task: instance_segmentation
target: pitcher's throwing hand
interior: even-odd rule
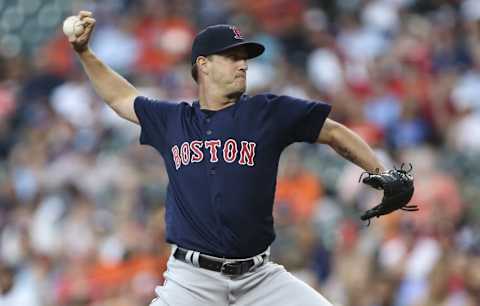
[[[88,11],[80,11],[77,16],[81,23],[81,28],[77,27],[74,30],[74,35],[69,35],[66,33],[69,41],[72,45],[76,52],[81,52],[87,49],[90,38],[96,23],[95,19],[92,17],[92,13]]]

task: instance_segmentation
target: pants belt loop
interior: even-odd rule
[[[185,257],[185,261],[188,263],[193,265],[192,258],[192,254],[193,256],[194,251],[188,250]]]
[[[260,263],[259,262],[260,265],[264,263],[266,259],[267,258],[261,255],[258,256]]]
[[[197,267],[201,267],[200,266],[199,262],[200,252],[193,252],[193,254],[191,258],[192,264]]]
[[[251,268],[250,270],[251,270],[259,266],[263,263],[263,259],[261,255],[256,255],[258,256],[253,257],[254,264]]]

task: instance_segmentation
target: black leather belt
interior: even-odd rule
[[[207,269],[213,271],[220,272],[227,275],[238,276],[243,274],[249,271],[255,264],[253,259],[231,261],[231,260],[214,259],[200,254],[198,258],[198,263],[201,268]],[[188,250],[177,248],[173,256],[177,259],[187,263],[189,263],[186,259],[187,254]],[[262,254],[262,261],[259,266],[263,265],[267,256],[266,254]]]

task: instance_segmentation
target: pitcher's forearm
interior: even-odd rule
[[[386,170],[371,148],[361,137],[345,126],[333,120],[327,118],[324,123],[317,140],[318,143],[328,144],[330,146],[341,156],[369,172],[376,172],[377,168],[381,172]]]
[[[88,47],[86,50],[78,53],[79,58],[85,71],[93,86],[97,94],[108,104],[117,111],[116,104],[121,103],[127,99],[133,99],[140,94],[133,85],[132,85],[124,78],[114,71],[100,60],[96,56]]]
[[[374,152],[366,142],[359,136],[349,129],[343,127],[337,130],[330,145],[335,151],[346,159],[350,161],[369,172],[384,171],[384,167],[376,156]]]

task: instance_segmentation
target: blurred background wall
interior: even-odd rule
[[[422,210],[417,213],[398,212],[376,220],[368,227],[358,219],[361,212],[378,203],[382,194],[358,184],[361,169],[343,160],[325,146],[301,144],[289,147],[282,157],[274,211],[278,238],[272,247],[275,260],[320,291],[338,306],[480,306],[480,84],[480,1],[476,0],[170,0],[0,0],[0,306],[147,306],[160,282],[169,250],[164,241],[164,200],[167,181],[163,163],[154,149],[138,146],[139,127],[118,118],[94,93],[60,28],[64,18],[81,10],[93,10],[97,23],[91,46],[98,56],[149,96],[172,101],[192,101],[197,90],[190,76],[189,51],[195,33],[208,24],[229,23],[239,26],[243,34],[268,46],[265,55],[249,63],[248,92],[252,94],[269,91],[333,104],[332,118],[354,129],[375,148],[388,167],[410,162],[415,166],[416,188],[413,200]]]

